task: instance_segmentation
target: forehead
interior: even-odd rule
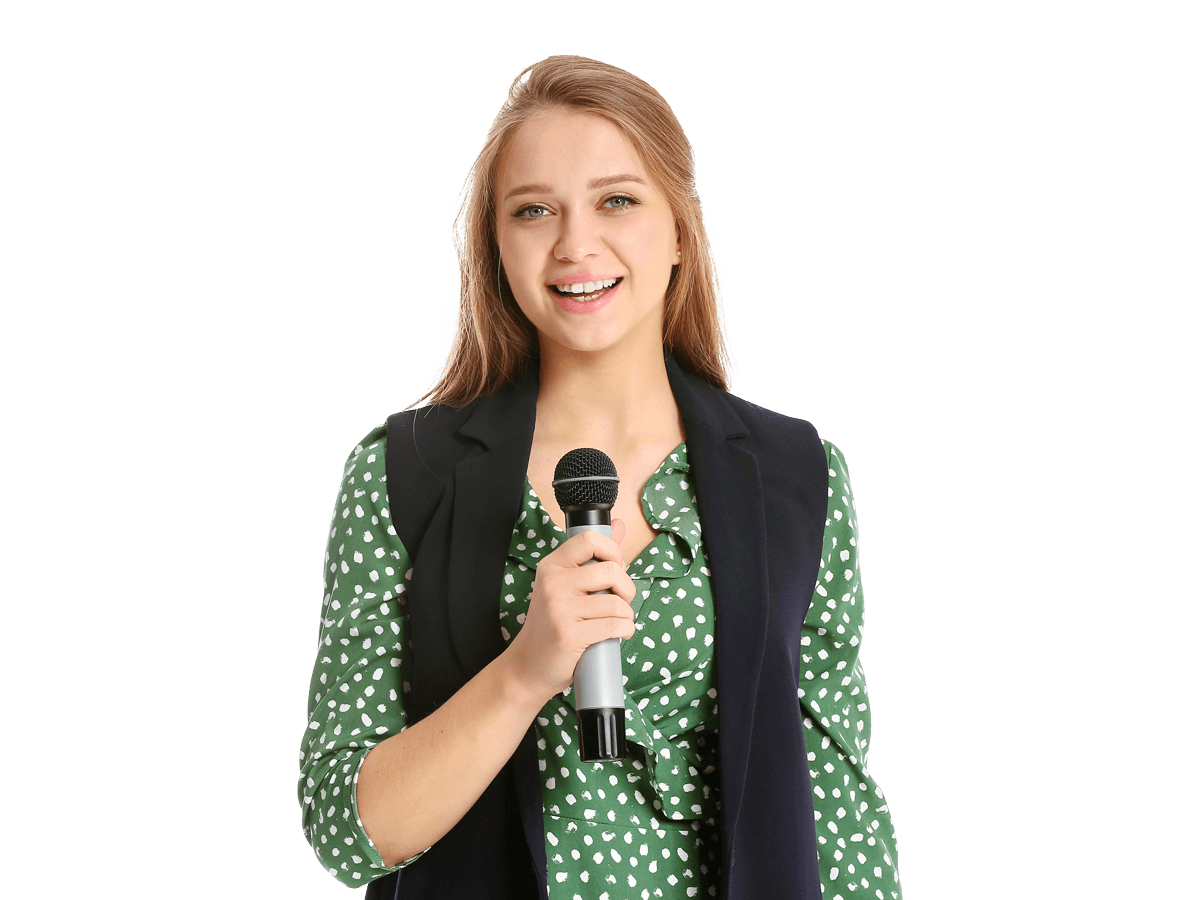
[[[650,181],[636,151],[620,129],[601,116],[569,110],[555,110],[530,119],[517,128],[509,148],[500,161],[498,176],[499,195],[502,199],[511,186],[542,182],[556,190],[581,189],[589,179],[620,173],[634,174]]]

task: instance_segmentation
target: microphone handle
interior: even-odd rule
[[[620,638],[609,638],[592,645],[583,652],[574,672],[576,700],[577,710],[607,707],[624,707],[624,695],[620,651]],[[611,525],[588,524],[566,529],[569,538],[585,530],[596,531],[611,539]],[[595,564],[598,560],[588,560],[584,565]],[[607,594],[611,591],[598,591],[593,593]]]
[[[574,690],[579,721],[581,761],[624,758],[626,754],[624,716],[625,699],[621,663],[620,638],[609,638],[589,646],[582,654],[574,670]],[[593,530],[611,539],[611,523],[596,522],[574,525],[568,521],[566,531],[568,539],[585,530]],[[599,562],[593,558],[583,565]],[[598,591],[593,593],[612,593],[609,591]]]

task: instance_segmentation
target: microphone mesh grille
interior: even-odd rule
[[[560,507],[565,509],[569,506],[612,506],[617,498],[618,484],[617,480],[608,481],[596,480],[567,482],[554,485],[555,497]],[[593,448],[577,448],[562,456],[554,470],[554,482],[564,479],[597,476],[606,476],[616,479],[617,475],[614,463],[604,452]]]

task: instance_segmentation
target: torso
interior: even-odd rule
[[[655,436],[631,449],[610,454],[620,478],[617,500],[612,510],[612,517],[621,519],[626,523],[627,533],[620,546],[626,563],[632,563],[657,535],[645,518],[640,498],[646,483],[669,453],[686,438],[679,422],[676,430]],[[535,434],[530,456],[527,476],[539,499],[554,523],[562,530],[566,530],[564,514],[556,501],[552,485],[554,469],[563,455],[580,445],[558,445],[539,442]]]

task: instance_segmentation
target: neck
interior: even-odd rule
[[[614,348],[602,353],[583,353],[555,348],[542,347],[535,439],[547,442],[617,448],[634,446],[645,440],[660,440],[664,433],[683,434],[660,343],[653,348]]]

